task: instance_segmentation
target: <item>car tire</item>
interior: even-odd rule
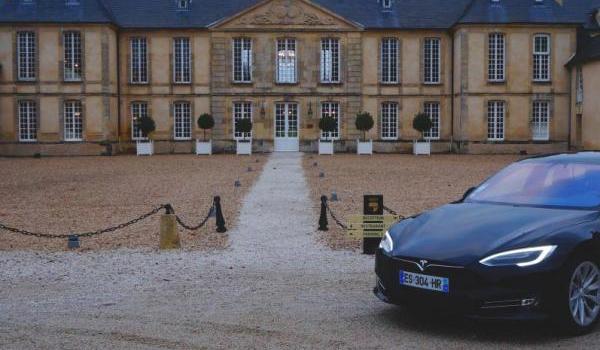
[[[553,318],[559,327],[560,331],[570,335],[580,335],[588,333],[592,331],[600,320],[600,265],[597,260],[586,254],[572,259],[566,265],[560,277],[559,283],[560,287],[554,298],[553,303],[555,307]],[[598,284],[598,288],[596,288],[592,291],[584,287],[588,282],[592,285]],[[593,302],[589,295],[594,295],[596,300],[595,307]],[[586,276],[590,277],[595,276],[593,281],[589,282]]]

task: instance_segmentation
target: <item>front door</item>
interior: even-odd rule
[[[275,107],[275,152],[299,152],[299,122],[298,103],[277,103]]]

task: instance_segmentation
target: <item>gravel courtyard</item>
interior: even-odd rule
[[[208,157],[198,157],[190,155],[172,155],[168,156],[138,157],[133,156],[24,159],[0,158],[0,223],[31,231],[58,234],[90,231],[120,224],[147,212],[162,204],[170,203],[187,222],[195,225],[205,216],[215,195],[221,195],[225,217],[230,227],[235,226],[242,199],[258,176],[266,160],[265,156],[239,157],[228,155],[219,155]],[[147,247],[154,248],[158,247],[159,216],[154,216],[144,221],[120,231],[82,240],[82,250]],[[52,240],[27,237],[0,231],[0,250],[66,250],[66,239]],[[201,249],[224,248],[227,243],[227,235],[215,233],[213,219],[207,228],[194,232],[182,232],[182,245],[187,249]],[[234,188],[234,182],[239,179],[242,187]],[[253,172],[247,172],[249,166]]]
[[[408,216],[460,199],[467,189],[477,185],[500,169],[521,158],[510,155],[437,155],[416,157],[412,155],[388,155],[358,156],[350,154],[337,154],[333,156],[323,156],[311,155],[305,156],[303,164],[311,192],[311,198],[315,212],[319,211],[320,197],[324,195],[331,196],[332,192],[337,192],[339,201],[328,203],[339,219],[345,222],[350,215],[363,213],[363,194],[384,194],[384,204],[401,215]],[[335,249],[360,248],[360,242],[356,240],[349,240],[335,223],[330,222],[330,231],[322,236],[329,246]],[[324,173],[324,177],[320,177],[320,173]]]
[[[561,338],[546,324],[516,323],[478,323],[435,315],[414,315],[401,308],[380,303],[371,293],[374,280],[372,257],[345,250],[332,250],[318,241],[319,234],[315,233],[316,216],[310,191],[302,167],[302,156],[298,154],[275,154],[270,157],[257,181],[244,199],[237,226],[229,232],[230,246],[220,251],[189,250],[165,252],[126,249],[85,252],[32,252],[4,251],[0,255],[0,349],[290,349],[294,348],[343,349],[460,349],[555,348],[592,349],[600,347],[599,333],[577,338]]]

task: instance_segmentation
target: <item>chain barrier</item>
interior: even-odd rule
[[[198,230],[201,228],[207,223],[213,212],[215,210],[214,203],[213,204],[205,217],[198,225],[194,226],[187,225],[181,218],[179,215],[176,215],[176,219],[179,225],[183,227],[183,228],[187,230],[194,231]]]
[[[333,212],[326,200],[325,202],[325,206],[329,214],[336,224],[341,228],[345,230],[349,229],[348,228],[348,226],[340,221],[337,217]]]
[[[397,216],[402,220],[404,220],[406,217],[400,214],[399,214],[395,211],[384,205],[383,208],[384,210],[390,214]]]
[[[83,233],[67,234],[60,234],[58,235],[34,232],[29,231],[15,228],[0,223],[0,230],[3,230],[23,235],[36,237],[41,238],[58,239],[62,239],[72,237],[90,237],[119,230],[135,224],[152,216],[160,212],[161,210],[170,208],[171,207],[168,203],[155,208],[151,211],[125,223],[124,223],[111,227],[95,231],[87,232]]]

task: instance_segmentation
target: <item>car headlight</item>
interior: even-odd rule
[[[380,243],[379,247],[387,253],[391,253],[393,250],[393,241],[388,231],[386,231]]]
[[[543,246],[527,248],[517,249],[499,253],[490,256],[478,261],[482,264],[488,266],[505,266],[516,265],[520,267],[525,267],[534,265],[540,263],[553,253],[557,246],[553,245]]]

